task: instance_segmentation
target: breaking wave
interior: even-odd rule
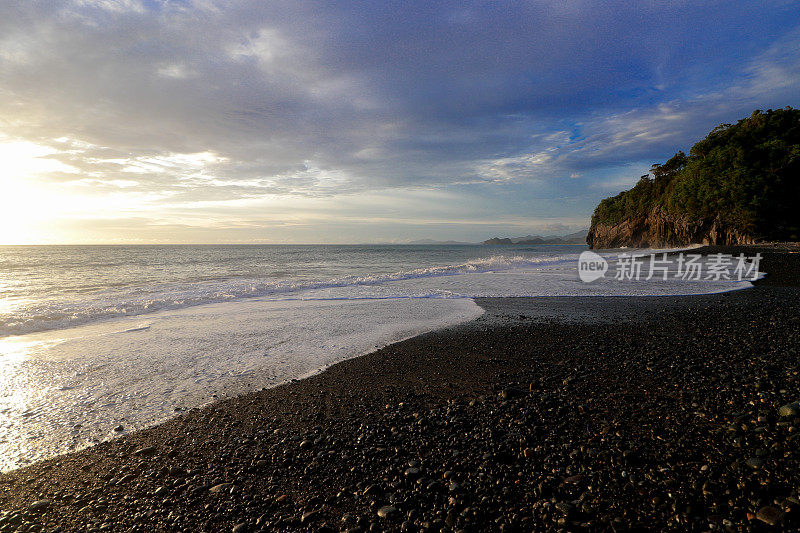
[[[386,291],[374,292],[362,289],[407,280],[506,271],[529,271],[575,262],[577,253],[546,257],[531,257],[498,255],[474,259],[458,264],[419,268],[383,274],[345,276],[326,280],[248,279],[230,279],[144,285],[130,284],[112,288],[107,285],[88,294],[83,293],[81,299],[32,302],[11,313],[0,315],[0,337],[61,329],[122,316],[132,316],[205,304],[225,302],[246,298],[291,299],[328,299],[312,292],[327,289],[362,288],[350,295],[344,290],[329,299],[362,299],[394,297],[452,298],[470,296],[439,293],[395,294],[387,296]]]

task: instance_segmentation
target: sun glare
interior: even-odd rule
[[[24,141],[0,142],[0,178],[2,182],[2,195],[0,195],[0,244],[34,244],[46,237],[46,225],[69,199],[60,198],[41,183],[40,179],[50,172],[75,172],[72,168],[46,156],[56,153],[54,149]]]

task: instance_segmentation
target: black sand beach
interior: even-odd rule
[[[337,365],[312,378],[191,411],[156,427],[0,476],[0,531],[421,531],[483,531],[679,529],[743,531],[794,530],[800,526],[800,405],[800,265],[797,248],[767,246],[703,250],[765,255],[760,268],[770,274],[753,289],[718,295],[668,298],[479,299],[487,314],[468,324],[423,335]]]

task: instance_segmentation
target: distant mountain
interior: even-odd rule
[[[406,244],[415,245],[465,245],[476,244],[474,243],[462,242],[449,240],[445,241],[441,241],[430,239],[422,239],[409,242]]]
[[[483,242],[484,245],[512,245],[516,244],[523,245],[550,244],[585,244],[588,230],[580,230],[580,231],[561,236],[551,236],[528,235],[523,237],[507,238],[494,237]]]

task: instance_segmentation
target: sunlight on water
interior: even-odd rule
[[[254,301],[214,304],[152,314],[144,322],[141,317],[130,317],[54,332],[45,332],[0,340],[0,467],[4,470],[98,442],[167,419],[177,412],[221,398],[271,386],[314,372],[330,364],[422,332],[478,317],[483,311],[469,299],[418,301],[403,299],[300,302]]]
[[[13,337],[0,340],[0,470],[26,463],[38,455],[39,441],[46,437],[46,433],[36,420],[47,416],[47,411],[55,406],[48,400],[49,374],[45,368],[38,368],[34,362],[39,354],[59,344],[59,340],[33,340]]]

